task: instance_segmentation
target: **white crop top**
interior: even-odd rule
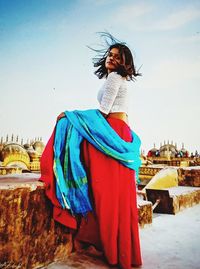
[[[110,72],[112,73],[109,73],[105,82],[98,92],[97,98],[100,104],[99,109],[102,113],[108,114],[112,112],[124,112],[128,115],[128,90],[126,86],[126,80],[120,75],[115,72]]]

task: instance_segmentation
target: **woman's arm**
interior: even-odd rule
[[[101,100],[99,109],[102,114],[105,115],[109,114],[110,111],[116,97],[121,84],[123,80],[122,76],[114,72],[113,72],[108,75],[105,85],[104,84],[105,89]]]

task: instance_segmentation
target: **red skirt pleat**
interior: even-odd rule
[[[140,248],[138,221],[138,215],[136,197],[135,172],[121,164],[116,160],[103,154],[88,142],[84,139],[82,146],[82,156],[89,181],[89,188],[92,202],[93,202],[94,211],[88,214],[87,218],[82,218],[80,226],[76,238],[78,241],[85,242],[94,245],[97,249],[102,250],[107,260],[110,265],[118,265],[124,269],[129,269],[133,265],[138,266],[142,264]],[[126,141],[131,141],[132,138],[129,126],[121,120],[112,118],[107,119],[113,129],[117,132],[120,137]]]

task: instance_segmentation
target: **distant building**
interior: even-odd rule
[[[165,140],[164,143],[160,143],[160,147],[158,148],[157,148],[154,143],[154,147],[148,151],[147,156],[143,154],[141,154],[142,163],[145,165],[152,164],[159,164],[170,166],[189,166],[200,165],[200,160],[198,152],[195,153],[195,156],[190,155],[189,151],[184,147],[184,143],[182,143],[182,147],[180,148],[177,147],[177,143],[173,143],[173,140],[170,144],[169,140],[166,144]]]
[[[0,175],[3,175],[12,173],[33,172],[39,172],[40,170],[40,159],[45,146],[43,142],[42,143],[42,138],[36,138],[33,140],[27,141],[27,143],[23,145],[23,138],[19,144],[18,140],[18,135],[15,140],[14,142],[14,136],[12,135],[10,141],[7,134],[6,140],[1,137],[0,146]]]
[[[182,147],[178,150],[177,143],[173,143],[173,140],[171,143],[167,142],[167,144],[164,140],[164,144],[160,143],[160,147],[157,148],[154,143],[153,148],[148,151],[147,155],[145,155],[142,151],[140,157],[141,155],[142,164],[139,171],[139,179],[141,180],[141,184],[139,185],[146,185],[152,178],[154,176],[162,169],[166,167],[171,166],[175,167],[178,169],[182,169],[180,168],[187,167],[200,166],[200,157],[199,153],[195,150],[195,155],[191,153],[190,155],[189,152],[184,146],[184,143],[182,143]]]

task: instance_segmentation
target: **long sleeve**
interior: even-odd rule
[[[120,87],[123,80],[123,79],[120,75],[115,72],[111,72],[108,76],[106,81],[104,85],[104,89],[103,94],[101,99],[100,104],[99,110],[104,113],[107,114],[109,113],[111,109],[116,97]]]

